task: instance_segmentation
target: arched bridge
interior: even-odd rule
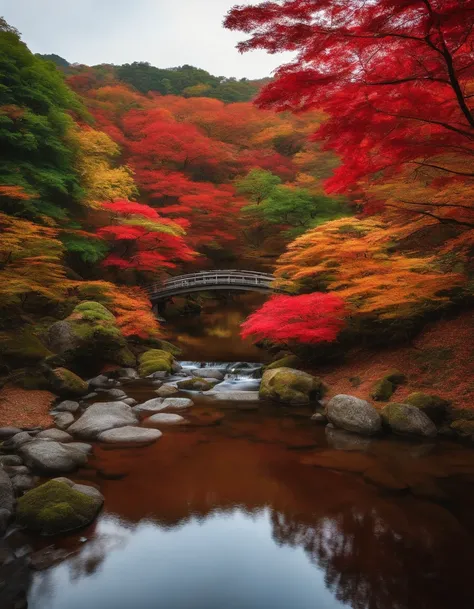
[[[155,303],[162,300],[178,295],[201,291],[216,290],[234,290],[249,291],[270,292],[274,291],[271,285],[274,279],[273,275],[254,271],[230,270],[219,270],[217,271],[206,271],[174,277],[164,282],[151,285],[147,288],[151,301]]]

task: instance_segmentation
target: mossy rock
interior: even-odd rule
[[[2,357],[8,358],[9,362],[12,360],[20,362],[24,365],[30,365],[42,360],[47,357],[52,355],[52,352],[45,346],[34,332],[33,327],[29,327],[22,330],[16,330],[13,332],[2,332],[0,335],[0,353]]]
[[[86,526],[95,518],[102,504],[102,500],[78,491],[67,483],[52,480],[28,492],[18,500],[17,517],[20,524],[43,535],[54,535],[74,530]]]
[[[181,381],[177,383],[177,387],[184,390],[207,391],[212,389],[219,381],[215,380],[206,379],[199,377],[194,377],[194,378]]]
[[[394,391],[394,384],[385,378],[383,378],[375,383],[372,389],[371,396],[374,400],[379,401],[388,401],[392,395]]]
[[[264,371],[259,394],[261,399],[268,399],[290,405],[306,405],[323,397],[327,391],[327,387],[322,380],[307,373],[295,369],[284,367]]]
[[[76,306],[71,314],[64,320],[55,323],[48,329],[48,341],[51,348],[62,361],[62,365],[91,375],[102,368],[104,364],[134,365],[135,361],[127,346],[127,342],[117,325],[114,315],[98,302],[86,301]]]
[[[354,388],[355,388],[359,387],[362,383],[362,379],[358,376],[354,376],[349,378],[349,381]]]
[[[466,420],[460,419],[451,423],[450,428],[458,435],[464,438],[474,439],[474,420]]]
[[[52,390],[61,397],[68,397],[81,396],[88,393],[88,383],[82,379],[77,375],[69,370],[61,367],[53,370],[49,373]]]
[[[405,383],[407,379],[405,374],[404,374],[397,370],[393,370],[383,377],[383,379],[389,381],[395,387],[396,387]]]
[[[412,405],[395,403],[390,403],[385,406],[381,412],[382,419],[384,426],[390,428],[394,433],[402,435],[417,435],[427,437],[435,437],[437,433],[436,427],[427,415],[419,409]]]
[[[271,363],[265,367],[265,370],[269,370],[277,368],[284,367],[298,369],[302,366],[302,362],[298,356],[294,355],[288,355]]]
[[[166,351],[158,349],[151,349],[142,354],[139,359],[139,373],[141,377],[145,377],[155,372],[164,372],[171,373],[174,360],[174,358],[172,354]]]
[[[405,400],[406,403],[416,407],[422,411],[437,425],[444,421],[447,416],[450,402],[436,395],[431,395],[421,392],[414,392],[408,396]]]
[[[135,356],[132,352],[128,347],[124,347],[119,351],[118,351],[114,359],[116,364],[122,366],[126,368],[134,368],[137,362]]]

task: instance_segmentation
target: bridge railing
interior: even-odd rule
[[[171,278],[165,282],[152,284],[146,288],[147,292],[151,295],[162,296],[169,294],[176,290],[186,288],[204,287],[214,285],[254,286],[259,286],[269,288],[274,279],[272,275],[254,271],[218,270],[220,271],[205,271]]]

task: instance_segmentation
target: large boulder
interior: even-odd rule
[[[104,500],[100,492],[95,489],[81,485],[71,485],[69,481],[65,482],[52,480],[28,492],[18,500],[17,518],[20,523],[30,529],[43,535],[56,535],[81,528],[93,521],[102,506]]]
[[[356,397],[349,395],[340,394],[333,397],[326,406],[326,415],[331,423],[336,427],[352,432],[364,435],[374,435],[381,431],[382,423],[381,417],[375,408],[369,403]]]
[[[108,362],[132,368],[136,363],[135,358],[127,346],[126,341],[117,325],[114,315],[99,303],[92,301],[85,301],[76,306],[71,314],[67,319],[57,322],[50,327],[48,333],[48,345],[55,353],[61,356],[62,361],[81,365],[82,364],[89,365],[95,361],[98,367],[100,363]]]
[[[426,414],[416,407],[411,405],[405,404],[392,403],[385,406],[381,411],[383,421],[394,433],[402,435],[415,435],[429,437],[435,437],[437,433],[436,427]]]
[[[146,377],[155,372],[162,372],[171,373],[173,365],[174,359],[173,355],[166,351],[159,349],[150,349],[142,354],[139,359],[139,373],[141,377]]]
[[[269,399],[293,406],[306,405],[323,397],[327,389],[322,380],[305,372],[290,368],[282,367],[265,371],[262,378],[259,395],[263,399]]]
[[[122,402],[106,402],[102,403],[96,403],[89,407],[79,419],[67,429],[69,433],[82,439],[95,439],[103,432],[112,429],[136,424],[138,419],[130,407]]]
[[[48,373],[52,390],[58,395],[62,397],[73,397],[86,395],[89,391],[87,382],[71,371],[63,367],[60,367],[52,370]]]
[[[112,429],[101,433],[98,437],[99,441],[109,444],[130,444],[135,445],[139,444],[143,445],[150,444],[156,441],[162,434],[158,429],[148,429],[132,426],[126,426],[116,429]]]
[[[3,442],[2,448],[6,450],[17,451],[20,447],[29,442],[33,441],[33,437],[26,431],[23,431],[17,434],[16,434],[7,440]]]
[[[414,406],[420,410],[436,424],[442,423],[447,417],[450,402],[436,395],[432,395],[421,392],[414,392],[405,399],[405,403]]]
[[[87,455],[68,444],[63,444],[56,441],[50,441],[46,439],[40,439],[27,443],[21,447],[19,452],[25,463],[30,468],[44,474],[52,474],[69,472],[73,471],[87,463]]]
[[[45,438],[62,443],[72,442],[73,439],[71,435],[65,431],[60,429],[52,428],[40,432],[37,434],[36,439],[45,439]]]
[[[133,411],[138,414],[143,413],[154,413],[159,412],[163,410],[163,398],[153,398],[143,403],[133,407]]]
[[[193,401],[188,398],[165,398],[162,405],[162,410],[182,410],[187,409],[194,405]]]

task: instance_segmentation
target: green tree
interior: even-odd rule
[[[267,223],[291,227],[285,231],[286,236],[295,237],[304,232],[309,228],[315,227],[328,221],[343,217],[349,214],[349,209],[340,199],[328,197],[323,195],[313,195],[306,189],[283,186],[277,186],[257,209]]]
[[[79,205],[82,192],[74,166],[74,155],[65,141],[66,135],[72,124],[71,111],[85,118],[85,112],[77,97],[65,84],[62,75],[52,63],[44,61],[31,53],[14,29],[2,22],[0,26],[0,186],[13,187],[24,192],[24,197],[10,196],[8,188],[0,192],[0,210],[12,215],[33,219],[49,217],[56,221],[67,220],[74,205]]]
[[[276,187],[280,185],[282,181],[280,178],[269,171],[257,168],[250,171],[245,177],[236,181],[236,188],[237,192],[245,197],[254,204],[258,205],[270,196]]]

